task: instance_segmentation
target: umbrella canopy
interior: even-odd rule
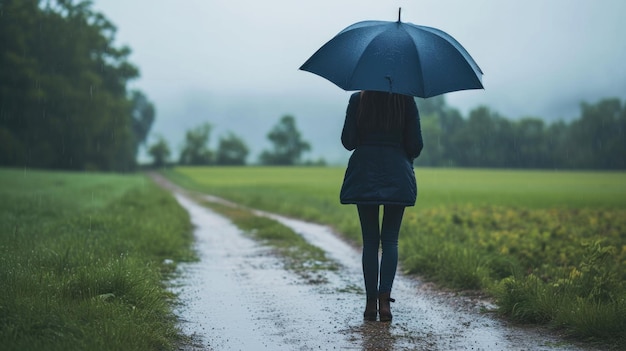
[[[482,89],[482,71],[466,50],[453,37],[438,29],[402,22],[399,17],[398,22],[380,21],[365,21],[356,23],[346,28],[325,44],[299,68],[325,78],[345,90],[370,90],[390,92],[425,98],[453,91],[473,89]]]

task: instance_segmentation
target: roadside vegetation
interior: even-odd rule
[[[164,279],[175,270],[176,262],[194,260],[194,254],[191,249],[192,238],[188,215],[172,196],[141,175],[87,174],[0,169],[0,298],[0,344],[3,350],[172,350],[181,338],[172,309],[173,295],[167,291]]]
[[[570,335],[592,342],[600,342],[610,348],[624,348],[626,343],[626,175],[622,172],[587,172],[519,171],[464,169],[418,169],[417,173],[419,192],[417,206],[407,209],[402,229],[400,246],[402,267],[406,272],[418,274],[444,286],[460,290],[480,290],[489,294],[495,299],[500,313],[518,322],[550,325]],[[344,168],[281,168],[277,167],[235,168],[180,168],[165,172],[168,177],[186,188],[213,194],[248,206],[331,225],[350,240],[360,242],[359,224],[354,206],[341,206],[337,200]]]
[[[204,205],[231,219],[235,225],[244,231],[247,235],[256,240],[271,247],[283,261],[286,269],[293,271],[312,284],[317,284],[326,282],[323,271],[337,269],[337,263],[326,257],[324,250],[309,243],[302,237],[286,226],[273,219],[255,214],[249,209],[239,206],[230,206],[214,202],[201,201]]]

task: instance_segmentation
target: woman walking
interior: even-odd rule
[[[397,268],[398,256],[398,236],[405,207],[415,205],[417,189],[413,166],[413,162],[420,154],[423,147],[419,114],[414,100],[411,96],[374,91],[360,91],[350,97],[341,138],[343,146],[350,151],[354,150],[350,158],[341,189],[340,198],[342,204],[356,204],[361,226],[363,243],[362,262],[366,296],[366,306],[363,319],[374,321],[380,314],[380,321],[391,321],[392,317],[389,303],[395,301],[390,295]],[[379,223],[379,206],[383,206],[382,227]],[[378,253],[382,245],[381,261],[379,266]]]

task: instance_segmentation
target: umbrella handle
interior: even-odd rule
[[[385,76],[385,77],[389,82],[389,93],[393,93],[392,79],[391,76]]]

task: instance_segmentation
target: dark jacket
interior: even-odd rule
[[[417,188],[413,166],[413,160],[419,156],[423,147],[419,115],[415,101],[411,104],[406,116],[404,129],[385,131],[362,131],[357,126],[357,113],[361,94],[357,92],[352,95],[349,102],[341,138],[344,147],[348,150],[354,150],[350,158],[345,174],[340,194],[340,200],[342,204],[361,204],[396,205],[413,206],[416,200]]]

